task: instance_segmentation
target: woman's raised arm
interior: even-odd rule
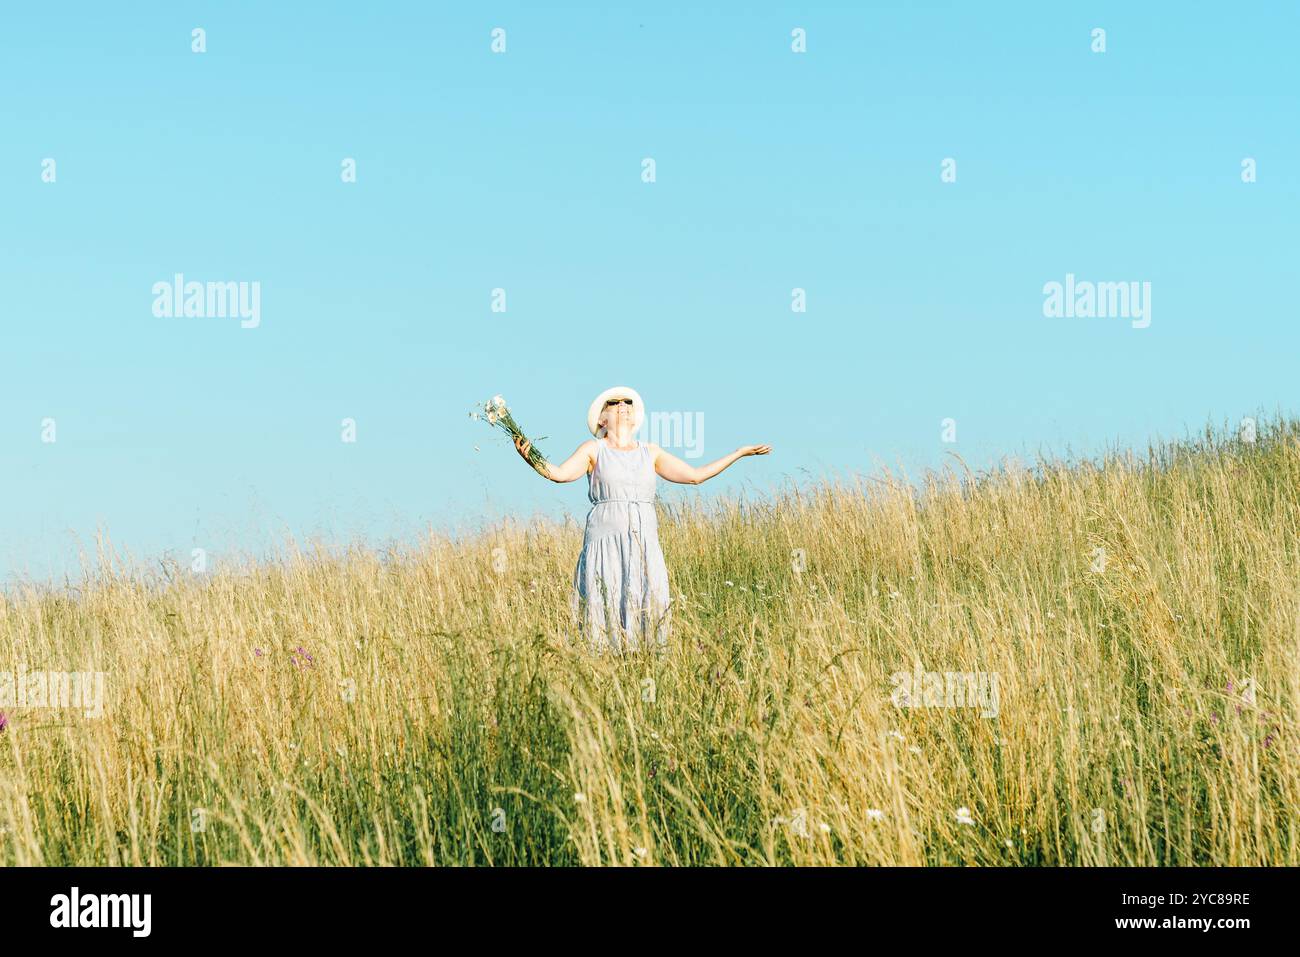
[[[693,467],[654,444],[652,447],[655,468],[658,475],[666,480],[681,484],[699,484],[717,475],[741,458],[751,455],[763,455],[771,452],[771,445],[754,445],[742,447],[722,458],[703,466]]]
[[[544,461],[534,469],[543,477],[558,483],[573,482],[588,473],[591,461],[596,451],[596,440],[587,440],[581,444],[565,462],[557,466]],[[521,457],[533,467],[529,459],[530,441],[517,438],[514,444]]]

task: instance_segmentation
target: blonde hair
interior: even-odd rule
[[[623,396],[610,396],[597,416],[597,438],[602,437],[599,432],[603,431],[608,435],[607,417],[612,407],[610,403],[617,399],[621,400]]]

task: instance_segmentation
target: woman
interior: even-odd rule
[[[654,499],[656,474],[671,482],[697,485],[715,476],[741,458],[771,452],[769,445],[745,446],[707,465],[694,468],[653,443],[634,443],[632,436],[643,423],[644,407],[640,396],[628,387],[616,387],[599,394],[588,410],[588,428],[596,438],[582,443],[568,460],[557,466],[544,461],[535,468],[544,477],[558,483],[571,482],[588,473],[591,508],[586,521],[583,545],[573,579],[572,610],[581,630],[599,653],[607,646],[617,652],[637,649],[641,637],[653,637],[661,647],[666,643],[670,620],[670,593],[666,568],[658,539]],[[517,438],[515,447],[527,462],[531,443]]]

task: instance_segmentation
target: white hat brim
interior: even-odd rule
[[[644,418],[645,410],[643,401],[638,393],[629,387],[620,386],[607,389],[598,395],[589,408],[587,419],[589,430],[593,436],[598,438],[603,437],[601,429],[598,425],[599,416],[604,407],[606,401],[612,398],[633,398],[633,434],[641,428]]]

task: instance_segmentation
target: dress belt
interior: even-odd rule
[[[605,504],[624,504],[653,505],[653,499],[606,499],[593,503],[593,508]],[[642,512],[640,508],[630,509],[631,519],[631,532],[637,536],[638,540],[642,540]]]

